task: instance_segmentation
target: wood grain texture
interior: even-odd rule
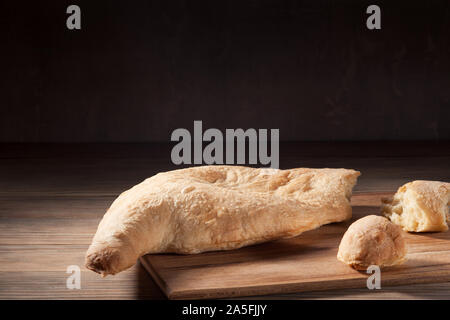
[[[114,277],[103,278],[83,268],[84,254],[88,247],[97,225],[107,208],[119,193],[159,171],[175,169],[170,162],[170,145],[130,144],[0,144],[0,299],[166,299],[164,294],[140,264]],[[280,146],[281,168],[305,166],[316,167],[351,167],[363,172],[354,193],[359,194],[375,193],[379,195],[391,193],[406,181],[416,179],[429,179],[450,181],[450,143],[287,143]],[[450,299],[450,281],[432,284],[420,284],[389,287],[383,285],[382,290],[372,291],[357,288],[255,296],[251,298],[292,299]],[[73,264],[79,265],[81,269],[81,290],[70,290],[66,288],[66,267]],[[366,199],[359,197],[356,214],[377,213],[378,209],[370,197]],[[422,234],[424,241],[436,240],[445,241],[435,234],[436,239]],[[311,246],[306,243],[297,243],[298,246]],[[243,259],[233,253],[229,252],[236,259]],[[331,229],[339,232],[334,224]],[[286,245],[285,252],[291,250]],[[267,244],[269,248],[275,244]]]
[[[381,194],[358,194],[351,199],[355,214],[349,222],[331,224],[303,234],[295,238],[285,240],[281,240],[231,251],[206,253],[186,256],[174,255],[146,255],[140,260],[169,298],[184,299],[218,298],[266,294],[278,294],[307,291],[358,288],[366,287],[367,274],[352,269],[336,259],[336,255],[341,238],[351,223],[364,216],[378,213]],[[441,233],[407,234],[406,238],[408,249],[407,262],[403,265],[382,269],[382,286],[450,281],[450,232]]]
[[[280,128],[282,140],[365,140],[450,139],[450,76],[450,41],[450,13],[448,0],[418,1],[381,1],[247,0],[235,1],[217,0],[125,1],[83,1],[83,28],[90,28],[75,34],[63,27],[67,3],[60,1],[2,1],[0,20],[2,24],[2,107],[0,111],[0,141],[33,142],[56,141],[166,141],[175,128],[191,128],[195,119],[203,119],[205,128]],[[366,8],[374,2],[382,7],[382,29],[372,33],[365,28]]]

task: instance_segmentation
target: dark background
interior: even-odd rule
[[[6,1],[1,5],[1,57],[0,142],[120,142],[169,141],[172,130],[182,127],[192,130],[194,120],[203,120],[203,128],[280,128],[280,140],[450,140],[450,1],[318,1],[270,0],[212,1],[55,1],[30,2]],[[382,30],[369,31],[366,27],[366,7],[371,4],[380,5],[382,12]],[[66,7],[78,3],[82,12],[82,30],[72,31],[66,28]]]

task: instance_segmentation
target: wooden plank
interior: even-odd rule
[[[32,271],[27,269],[8,271],[0,271],[0,299],[82,299],[103,299],[107,300],[114,299],[165,299],[163,294],[152,280],[148,274],[140,264],[138,264],[127,271],[113,277],[102,278],[98,275],[81,267],[81,289],[67,289],[66,282],[68,275],[65,268],[57,270]],[[62,260],[71,260],[70,256],[59,250],[59,254]]]
[[[296,238],[277,241],[230,251],[204,253],[197,255],[147,255],[140,260],[151,273],[162,290],[172,299],[192,299],[233,297],[337,289],[366,287],[367,274],[353,270],[336,259],[337,250],[343,234],[351,222],[368,214],[377,214],[379,210],[380,197],[387,194],[362,194],[353,196],[354,216],[351,221],[324,226],[316,230],[308,232]],[[408,252],[408,260],[404,265],[387,268],[382,271],[382,285],[387,286],[418,283],[428,283],[450,281],[450,233],[427,233],[425,234],[407,234]]]
[[[62,244],[41,244],[43,243],[20,245],[14,244],[0,245],[0,299],[128,299],[161,299],[165,297],[139,263],[128,270],[113,277],[102,278],[97,274],[84,268],[84,255],[89,244],[79,245],[70,245],[63,240]],[[69,265],[79,266],[81,271],[81,289],[68,289],[65,282],[69,276],[66,272]]]
[[[232,299],[269,299],[298,300],[302,300],[306,299],[311,300],[376,300],[380,299],[385,300],[409,299],[407,300],[424,299],[443,299],[450,300],[450,282],[443,282],[441,283],[415,284],[403,285],[388,287],[383,285],[380,290],[369,290],[366,288],[357,288],[336,290],[318,291],[303,292],[291,294],[275,294],[263,296],[236,297]]]
[[[0,150],[0,299],[164,299],[164,295],[140,263],[116,276],[103,278],[83,267],[85,253],[99,221],[108,207],[119,193],[158,171],[176,169],[170,162],[170,147],[166,145],[140,144],[2,144]],[[355,189],[356,194],[367,192],[392,192],[401,184],[411,179],[431,179],[450,180],[449,162],[450,150],[448,143],[413,142],[389,143],[282,143],[280,147],[281,166],[285,168],[303,166],[355,167],[363,172]],[[431,284],[422,284],[388,287],[383,284],[382,290],[372,291],[362,288],[275,294],[263,297],[273,299],[333,299],[450,298],[450,282]],[[82,290],[70,290],[65,287],[66,269],[69,264],[79,265],[82,272]],[[374,197],[363,200],[355,196],[361,201],[355,203],[355,214],[377,213],[379,204]],[[419,235],[426,246],[439,234],[434,234],[431,238],[427,235]]]

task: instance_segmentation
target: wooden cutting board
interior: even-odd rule
[[[229,251],[210,252],[194,255],[180,255],[170,254],[148,255],[141,258],[142,264],[170,299],[199,299],[249,296],[323,290],[354,288],[366,288],[369,275],[352,269],[336,259],[339,244],[342,236],[352,222],[366,215],[379,213],[380,198],[391,194],[371,193],[352,196],[353,216],[351,221],[327,225],[315,230],[307,232],[295,238],[271,242]],[[408,259],[405,264],[384,269],[381,273],[381,287],[418,283],[429,283],[450,281],[450,231],[441,233],[408,233],[406,237],[408,246]]]

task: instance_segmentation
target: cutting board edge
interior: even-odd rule
[[[150,275],[164,294],[170,299],[169,297],[171,294],[171,290],[167,284],[158,274],[151,264],[150,260],[145,258],[147,256],[143,256],[138,259],[144,268]]]
[[[145,269],[148,271],[157,284],[169,299],[201,299],[232,298],[250,296],[261,296],[271,294],[283,294],[320,291],[346,289],[363,288],[367,286],[367,279],[369,276],[362,273],[360,277],[351,277],[346,279],[338,278],[334,279],[305,281],[245,286],[238,287],[197,289],[185,289],[171,288],[158,274],[151,264],[150,257],[144,255],[140,260]],[[445,262],[443,269],[427,271],[428,266],[408,275],[403,274],[399,279],[397,274],[388,274],[387,278],[382,276],[381,281],[382,288],[386,286],[393,287],[402,285],[446,282],[450,282],[450,268],[445,268],[449,264]],[[433,273],[432,277],[428,276],[428,273]]]
[[[291,283],[272,285],[260,285],[243,287],[223,288],[198,289],[192,290],[174,290],[167,295],[168,299],[179,300],[213,299],[234,298],[252,296],[262,296],[272,294],[283,294],[318,291],[323,291],[335,288],[333,284],[334,281],[317,281],[319,282],[304,283],[306,282]],[[345,288],[358,288],[362,286],[356,281],[362,279],[350,279],[348,284],[345,285]],[[342,280],[334,280],[338,283],[342,283]]]
[[[365,288],[367,285],[367,277],[363,278],[339,279],[332,280],[292,283],[248,286],[244,287],[216,288],[187,290],[172,290],[167,287],[163,281],[154,278],[158,285],[169,299],[174,300],[218,299],[223,298],[231,298],[257,296],[262,296],[272,294],[285,294],[307,292],[311,292],[346,289]],[[450,282],[450,271],[445,270],[440,274],[433,277],[407,278],[407,277],[399,279],[394,277],[386,280],[381,279],[381,290],[385,287],[392,287],[413,284],[422,284],[433,283]],[[150,264],[145,263],[146,270],[151,269]],[[155,271],[148,271],[153,274]]]

